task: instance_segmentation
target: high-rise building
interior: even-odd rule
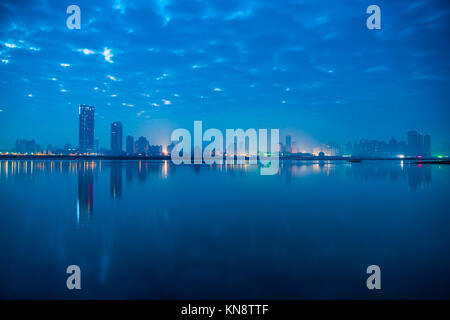
[[[131,136],[127,136],[126,141],[126,153],[129,155],[131,155],[135,153],[135,151],[134,138]]]
[[[423,135],[419,133],[418,136],[418,153],[416,154],[420,155],[423,155],[423,150],[424,142]]]
[[[80,105],[79,108],[79,149],[80,153],[92,152],[94,148],[94,126],[95,110],[94,106],[84,105]]]
[[[123,151],[122,144],[122,139],[123,141],[122,134],[123,130],[122,129],[122,123],[120,122],[113,122],[111,125],[111,151],[113,155],[121,155]]]
[[[424,156],[429,157],[431,156],[431,136],[427,134],[427,135],[424,136]]]
[[[285,152],[287,153],[291,153],[292,151],[291,136],[287,135],[286,138]]]
[[[146,155],[148,151],[149,147],[149,143],[147,139],[145,137],[141,136],[136,142],[135,145],[136,153],[140,154],[141,155]]]
[[[19,153],[35,153],[40,151],[40,146],[37,144],[36,144],[35,140],[27,140],[23,139],[25,140],[16,140],[15,145],[15,151]]]

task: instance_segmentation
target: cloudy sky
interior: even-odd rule
[[[361,0],[337,1],[233,0],[77,1],[10,1],[0,0],[0,148],[10,148],[18,138],[36,139],[41,145],[78,144],[78,104],[90,104],[96,107],[96,134],[101,146],[109,146],[109,126],[112,121],[123,121],[124,135],[147,136],[152,144],[166,144],[173,129],[180,127],[192,129],[194,120],[202,120],[204,128],[280,128],[282,137],[289,132],[304,151],[315,145],[331,141],[343,143],[364,138],[374,139],[405,138],[407,130],[414,129],[431,134],[435,145],[450,140],[449,29],[450,5],[448,1],[429,0],[369,1]],[[366,8],[371,4],[380,5],[382,18],[381,30],[367,30],[366,25]],[[81,30],[69,30],[66,26],[66,7],[76,3],[81,9]]]

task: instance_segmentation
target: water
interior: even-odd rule
[[[169,162],[147,161],[0,161],[0,298],[49,298],[216,299],[344,299],[379,298],[383,299],[450,298],[450,203],[449,199],[450,167],[443,165],[421,165],[397,161],[365,161],[361,163],[297,161],[284,161],[279,175],[261,176],[256,166],[175,166]],[[66,289],[66,267],[72,264],[80,265],[82,272],[82,291]],[[381,266],[381,291],[369,291],[366,287],[366,267],[373,264]]]

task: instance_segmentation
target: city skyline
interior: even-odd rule
[[[171,130],[181,127],[189,127],[194,120],[202,120],[208,128],[279,128],[308,150],[333,140],[342,144],[360,137],[369,137],[386,141],[413,129],[433,136],[433,148],[449,144],[450,134],[447,121],[449,117],[448,40],[448,5],[436,0],[427,2],[416,1],[380,2],[383,18],[381,30],[368,30],[365,25],[367,1],[362,1],[360,6],[329,1],[314,5],[285,0],[277,6],[249,1],[224,3],[220,1],[167,3],[143,1],[131,4],[121,1],[109,1],[99,6],[86,1],[79,1],[82,17],[81,30],[68,30],[65,23],[67,16],[64,5],[38,1],[24,5],[14,1],[1,2],[0,65],[1,82],[0,123],[2,130],[0,149],[10,149],[16,139],[35,139],[43,145],[76,145],[78,104],[95,105],[97,138],[104,147],[109,147],[109,128],[112,122],[121,121],[125,135],[152,137],[151,145],[167,145]]]
[[[133,136],[127,135],[125,143],[125,151],[123,147],[123,126],[121,121],[112,122],[110,128],[110,148],[99,147],[98,139],[95,139],[95,106],[79,105],[79,140],[78,147],[74,147],[70,144],[65,144],[64,149],[55,148],[49,144],[46,149],[40,147],[35,140],[16,140],[14,152],[20,153],[75,154],[91,154],[117,156],[133,156],[137,155],[148,156],[159,156],[171,154],[171,150],[177,142],[173,141],[168,145],[151,145],[146,136],[141,136],[135,140]],[[376,140],[361,139],[357,141],[340,144],[332,141],[315,148],[310,152],[303,150],[301,145],[297,145],[290,134],[285,134],[285,143],[279,141],[279,149],[280,155],[288,155],[292,154],[308,156],[342,156],[387,158],[422,157],[446,157],[447,155],[432,153],[431,135],[423,134],[415,130],[409,130],[406,140],[398,140],[393,137],[387,142]],[[208,143],[203,142],[203,146]]]

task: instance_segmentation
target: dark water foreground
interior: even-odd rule
[[[261,176],[256,166],[176,166],[167,161],[32,161],[0,160],[0,298],[50,298],[219,299],[348,299],[375,298],[392,299],[431,298],[450,299],[450,166],[396,161],[365,161],[358,163],[339,161],[284,161],[279,175]],[[66,287],[66,267],[72,264],[80,265],[82,272],[82,291],[69,291]],[[373,264],[380,265],[382,276],[380,292],[366,289],[366,267]]]

